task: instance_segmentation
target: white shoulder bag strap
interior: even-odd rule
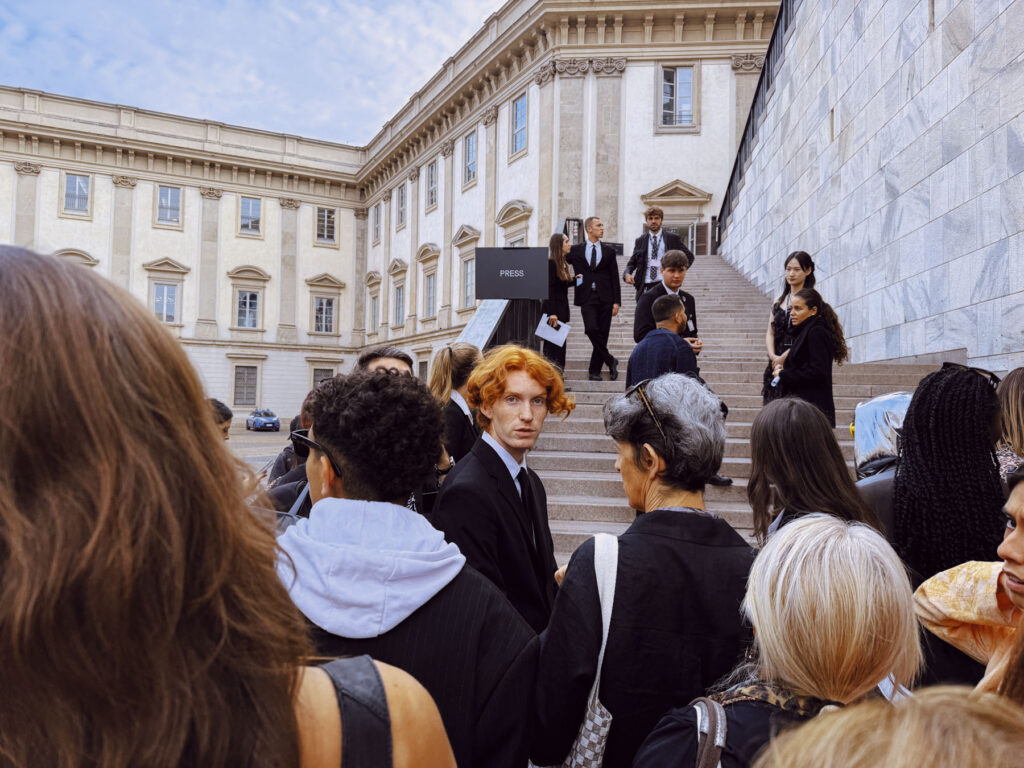
[[[602,641],[599,654],[596,674],[591,696],[596,699],[599,686],[612,613],[617,579],[618,543],[617,537],[604,533],[595,534],[594,566],[602,619]]]

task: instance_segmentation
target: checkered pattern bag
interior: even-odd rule
[[[572,748],[562,764],[562,768],[600,768],[603,763],[605,748],[612,719],[612,715],[598,699],[603,661],[614,599],[617,571],[617,538],[608,534],[596,534],[595,539],[594,564],[602,616],[602,640],[595,677],[590,693],[584,719]]]

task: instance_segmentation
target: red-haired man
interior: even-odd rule
[[[561,376],[551,363],[532,350],[510,345],[493,349],[471,375],[468,383],[469,405],[476,410],[483,433],[466,456],[458,462],[441,488],[432,522],[466,556],[468,563],[498,586],[523,617],[538,633],[546,627],[557,589],[554,575],[557,568],[547,514],[545,490],[536,473],[526,467],[525,456],[537,441],[548,413],[569,414],[576,403],[566,396]]]

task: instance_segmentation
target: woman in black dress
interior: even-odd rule
[[[792,295],[804,288],[813,288],[815,284],[814,264],[809,254],[803,251],[789,253],[784,263],[785,279],[783,291],[772,305],[770,320],[766,336],[766,346],[769,358],[764,374],[762,393],[764,405],[779,395],[779,389],[771,387],[770,383],[774,375],[773,368],[780,357],[784,357],[791,346],[795,335],[789,317],[790,302]]]
[[[569,238],[561,233],[556,233],[551,236],[549,243],[548,282],[548,298],[542,305],[542,312],[548,315],[548,324],[557,329],[561,324],[569,321],[568,287],[574,283],[566,258],[570,248]],[[564,371],[567,345],[558,346],[544,340],[542,351],[544,356]]]
[[[470,375],[482,358],[480,350],[472,344],[455,342],[442,347],[435,355],[432,362],[429,380],[429,387],[434,397],[442,406],[445,423],[444,445],[449,457],[457,463],[469,452],[479,435],[475,417],[467,403],[467,383]]]
[[[796,334],[789,351],[778,359],[773,369],[774,376],[772,382],[782,395],[799,397],[818,407],[825,415],[832,427],[835,427],[835,409],[832,388],[832,361],[842,364],[849,356],[842,327],[834,311],[813,288],[805,288],[793,294],[790,306],[790,319]]]

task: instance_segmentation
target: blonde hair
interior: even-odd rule
[[[883,700],[872,700],[838,711],[825,713],[773,740],[754,764],[754,768],[906,768],[1014,768],[1024,761],[1024,710],[996,694],[973,695],[969,687],[930,687],[893,705]]]
[[[451,397],[451,393],[465,385],[474,368],[482,361],[481,351],[471,343],[457,342],[447,345],[438,350],[433,357],[429,378],[429,388],[433,396],[442,406],[447,404]]]
[[[759,676],[788,688],[793,693],[846,703],[858,698],[892,673],[897,683],[909,685],[918,671],[922,659],[911,586],[903,564],[886,540],[869,525],[845,522],[829,515],[812,514],[788,524],[771,538],[753,562],[743,609],[754,627],[759,651]]]
[[[1002,442],[1010,447],[1013,452],[1018,455],[1024,455],[1024,367],[1019,367],[1009,372],[1002,380],[998,386],[997,391],[1002,417]]]

